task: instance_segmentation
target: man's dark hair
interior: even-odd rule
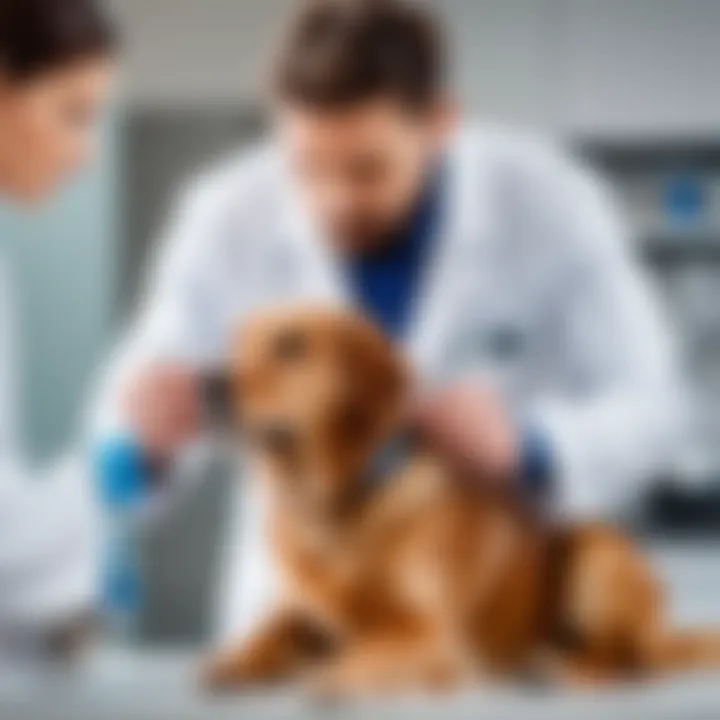
[[[441,24],[432,11],[417,0],[309,0],[304,3],[292,21],[275,65],[274,87],[278,98],[314,107],[331,108],[346,107],[383,96],[395,98],[410,110],[422,110],[430,106],[440,93],[445,79],[445,57]]]
[[[0,70],[14,80],[23,81],[70,63],[89,57],[111,53],[116,46],[116,37],[112,24],[96,0],[0,0]]]

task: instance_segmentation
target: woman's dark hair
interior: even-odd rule
[[[31,79],[37,75],[85,58],[112,53],[116,44],[116,36],[112,23],[96,0],[0,0],[0,70],[12,79],[20,81]]]

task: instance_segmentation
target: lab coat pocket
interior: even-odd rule
[[[444,375],[449,381],[469,376],[481,377],[504,396],[516,395],[523,384],[528,358],[531,352],[531,334],[526,324],[515,314],[499,312],[493,316],[478,317],[466,314],[447,344],[444,362]]]

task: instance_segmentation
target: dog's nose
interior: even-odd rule
[[[222,369],[218,369],[208,372],[200,377],[200,391],[202,404],[207,418],[212,426],[228,427],[235,422],[239,407],[238,399],[239,395],[237,385],[229,371]]]
[[[282,424],[274,424],[259,428],[253,435],[255,439],[262,447],[266,451],[276,455],[287,455],[293,452],[297,445],[298,436],[297,433],[291,426]]]

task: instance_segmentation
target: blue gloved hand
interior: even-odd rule
[[[138,504],[147,494],[150,482],[150,465],[140,444],[129,435],[121,435],[103,441],[97,449],[95,463],[98,488],[102,502],[107,509],[122,510]]]

